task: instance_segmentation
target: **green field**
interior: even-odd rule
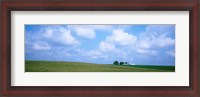
[[[49,61],[25,61],[25,72],[175,72],[175,66],[156,66],[150,65],[152,66],[142,65],[135,65],[129,66],[131,65],[124,66],[120,65],[104,64],[94,64],[90,63],[72,62],[67,62]]]

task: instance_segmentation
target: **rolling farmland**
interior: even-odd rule
[[[91,63],[73,62],[67,62],[49,61],[27,61],[26,59],[25,64],[25,72],[175,72],[175,66],[163,66],[145,65],[122,65],[104,64],[95,64]]]

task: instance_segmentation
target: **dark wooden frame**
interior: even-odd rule
[[[23,97],[28,96],[35,97],[39,97],[43,96],[47,97],[51,97],[64,96],[62,97],[71,96],[79,96],[83,97],[87,96],[103,96],[107,97],[114,96],[119,97],[123,96],[140,97],[200,97],[200,70],[199,59],[200,61],[199,54],[200,56],[199,47],[199,40],[200,42],[199,35],[200,28],[199,21],[199,0],[6,0],[1,1],[1,18],[0,23],[1,21],[0,30],[0,67],[1,73],[0,77],[1,89],[0,96],[5,97]],[[57,11],[61,10],[72,11],[189,11],[190,13],[190,43],[190,60],[190,86],[186,87],[186,86],[136,86],[90,86],[54,86],[56,87],[50,86],[33,86],[35,87],[27,86],[28,87],[22,86],[11,86],[11,53],[11,11],[36,11],[34,10],[42,11]]]

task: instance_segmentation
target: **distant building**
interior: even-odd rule
[[[132,64],[128,64],[131,65],[136,65],[134,63],[130,63]]]
[[[124,65],[136,65],[134,63],[124,62],[123,66]]]

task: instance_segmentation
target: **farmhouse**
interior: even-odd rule
[[[124,62],[123,66],[124,65],[135,65],[135,64],[127,62]]]

